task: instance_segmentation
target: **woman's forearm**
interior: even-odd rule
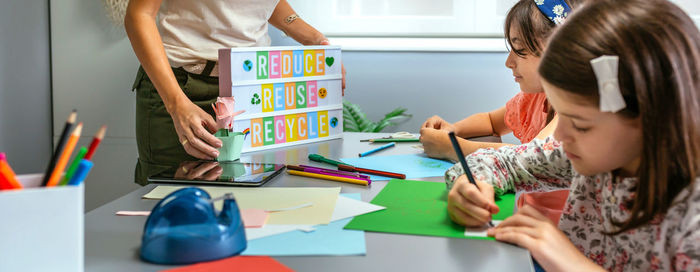
[[[284,20],[291,15],[296,13],[286,0],[281,0],[277,5],[269,21],[274,26],[279,29],[298,42],[304,45],[317,45],[321,43],[321,41],[326,40],[325,36],[323,34],[307,23],[300,17],[289,23]]]
[[[133,0],[129,2],[124,22],[126,31],[136,55],[164,103],[168,111],[171,111],[177,103],[184,101],[189,101],[180,88],[169,63],[155,21],[156,15],[160,6],[160,0],[143,0],[139,1]]]

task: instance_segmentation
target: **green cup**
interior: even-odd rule
[[[226,129],[220,129],[215,133],[215,137],[216,137],[222,141],[222,146],[219,150],[219,156],[217,157],[217,161],[234,161],[240,159],[240,156],[244,140],[244,134],[240,132],[230,132]]]
[[[246,173],[245,165],[240,163],[229,163],[223,162],[218,165],[223,168],[223,172],[219,179],[228,180],[234,180],[234,179],[239,177],[245,175]]]

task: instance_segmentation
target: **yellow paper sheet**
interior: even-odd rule
[[[310,187],[296,188],[270,187],[266,188],[245,188],[223,187],[209,187],[203,186],[198,188],[200,188],[208,192],[212,198],[220,197],[227,193],[232,193],[236,199],[239,209],[263,209],[267,210],[288,208],[311,202],[312,206],[287,211],[271,212],[267,224],[299,224],[304,225],[329,224],[341,187],[321,188]],[[158,186],[147,194],[142,197],[145,199],[161,199],[173,192],[186,186]],[[221,209],[222,201],[215,202],[216,209]]]

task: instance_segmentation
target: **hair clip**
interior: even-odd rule
[[[596,77],[598,84],[598,89],[600,97],[600,111],[605,112],[612,112],[614,113],[626,107],[626,104],[620,90],[618,78],[618,67],[619,57],[617,56],[604,55],[591,60],[590,62]]]
[[[563,23],[570,13],[571,9],[567,3],[563,0],[534,0],[534,1],[538,8],[544,15],[548,17],[550,21],[554,22],[556,25]]]

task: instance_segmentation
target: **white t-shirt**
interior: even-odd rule
[[[169,62],[174,67],[192,66],[197,64],[201,65],[208,60],[216,61],[218,57],[218,49],[223,48],[262,46],[269,46],[271,42],[268,33],[268,21],[274,10],[279,0],[164,0],[158,14],[158,27]]]

